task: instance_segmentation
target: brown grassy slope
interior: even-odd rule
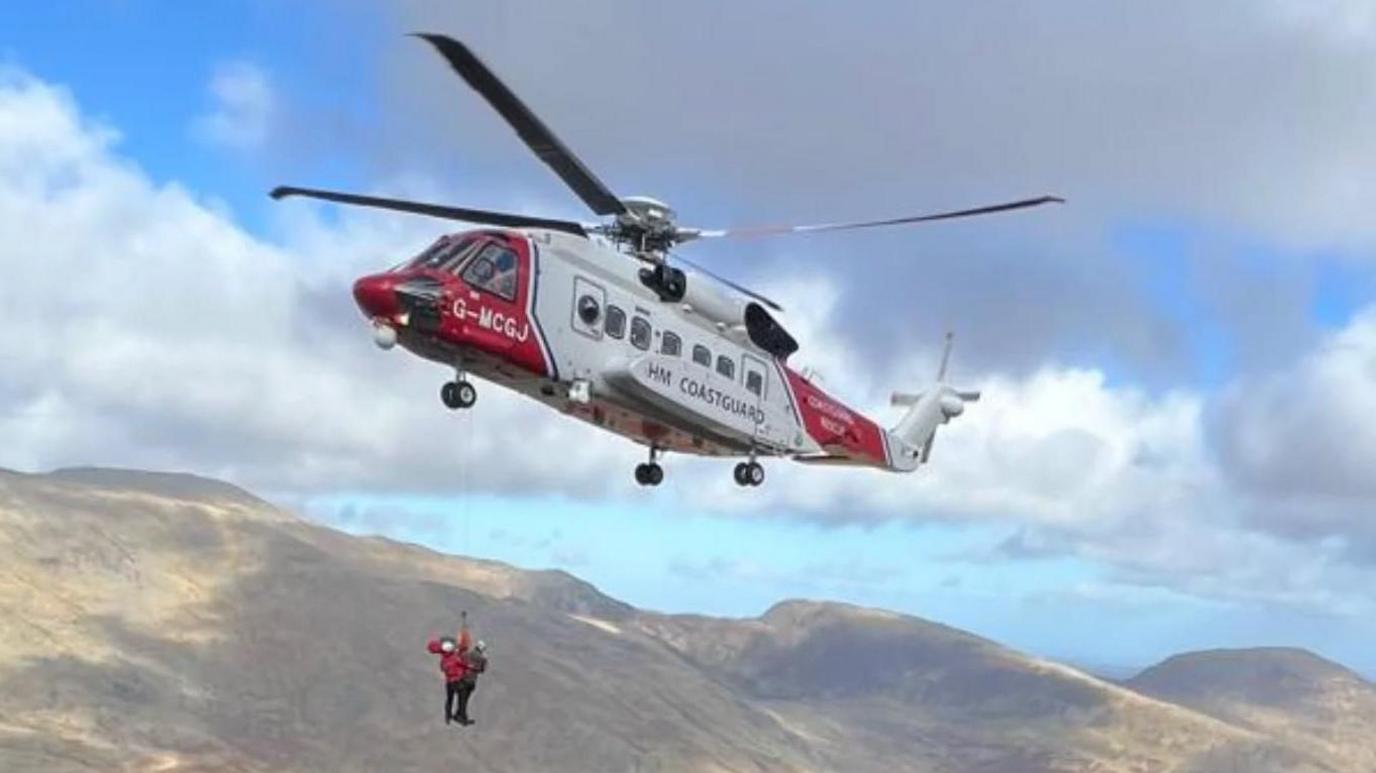
[[[1298,742],[1268,726],[1248,726],[1148,697],[949,628],[906,616],[840,605],[790,601],[751,621],[642,613],[561,572],[525,572],[497,563],[461,559],[382,539],[353,537],[308,524],[226,484],[183,476],[87,471],[48,476],[0,475],[0,770],[432,770],[459,764],[470,770],[670,770],[1023,771],[1348,770],[1352,744]],[[451,629],[460,609],[468,609],[493,648],[493,665],[475,700],[479,726],[461,731],[441,724],[439,672],[422,647],[427,636]]]

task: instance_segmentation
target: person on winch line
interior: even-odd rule
[[[445,719],[446,724],[457,721],[461,724],[466,724],[455,710],[455,704],[459,702],[462,682],[467,670],[465,656],[469,646],[469,636],[466,623],[466,612],[464,612],[457,643],[452,637],[441,637],[430,640],[427,646],[428,651],[440,656],[439,666],[446,680]]]
[[[469,650],[464,654],[465,672],[459,683],[458,704],[458,721],[464,725],[471,725],[475,722],[468,715],[468,704],[472,694],[476,688],[476,682],[478,675],[484,672],[487,666],[486,646],[484,642],[480,640]]]

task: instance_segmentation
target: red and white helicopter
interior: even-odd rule
[[[909,472],[928,460],[936,430],[980,395],[944,384],[949,338],[936,383],[921,393],[893,395],[893,403],[910,408],[895,428],[885,430],[831,396],[786,363],[799,346],[770,313],[778,304],[675,256],[689,271],[670,265],[670,249],[694,239],[870,228],[981,215],[1062,201],[1048,196],[964,210],[873,221],[770,228],[710,230],[680,227],[670,206],[646,197],[617,197],[462,43],[443,35],[420,34],[512,127],[520,137],[605,222],[593,224],[296,187],[276,187],[271,197],[301,196],[481,224],[490,228],[444,235],[416,257],[391,270],[357,279],[354,299],[373,325],[376,344],[388,350],[398,343],[415,354],[453,368],[456,376],[440,390],[445,406],[469,409],[477,398],[470,376],[486,379],[648,447],[649,460],[635,468],[636,482],[654,487],[664,479],[658,456],[665,452],[744,458],[733,470],[738,485],[757,486],[765,479],[758,457],[775,456],[813,464],[859,465]]]

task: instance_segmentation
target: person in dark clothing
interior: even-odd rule
[[[483,641],[479,641],[464,655],[465,667],[465,672],[458,685],[458,721],[464,725],[471,725],[475,723],[468,715],[468,704],[471,697],[476,688],[476,682],[478,675],[484,672],[487,666],[486,646]]]
[[[445,718],[446,725],[459,720],[461,713],[456,712],[456,704],[462,704],[461,686],[466,670],[464,654],[459,645],[466,645],[462,631],[460,640],[457,644],[453,638],[447,637],[432,639],[427,646],[429,652],[440,656],[439,664],[446,681]]]

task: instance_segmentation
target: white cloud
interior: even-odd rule
[[[1061,550],[1108,562],[1128,580],[1178,585],[1213,595],[1248,592],[1335,605],[1338,599],[1367,598],[1337,548],[1289,545],[1277,530],[1249,531],[1248,503],[1213,459],[1205,429],[1210,397],[1186,390],[1156,394],[1107,382],[1099,371],[1046,364],[1025,378],[988,376],[974,380],[986,397],[939,435],[933,465],[912,476],[771,463],[766,487],[744,492],[730,482],[729,463],[670,458],[668,483],[658,493],[636,489],[628,472],[643,453],[635,446],[489,386],[472,413],[452,414],[439,407],[436,389],[447,372],[403,353],[375,351],[347,293],[349,279],[418,250],[434,235],[434,224],[365,211],[326,224],[305,204],[284,212],[284,244],[266,244],[178,185],[158,185],[114,151],[115,131],[85,122],[65,92],[12,71],[0,79],[0,232],[24,235],[0,243],[0,372],[0,465],[31,469],[85,462],[193,470],[295,494],[344,489],[410,491],[525,491],[622,498],[651,497],[721,510],[791,512],[832,519],[945,518],[1019,523],[1041,530]],[[1253,416],[1295,407],[1309,412],[1258,436],[1240,435],[1242,466],[1280,464],[1285,440],[1308,422],[1369,436],[1373,322],[1366,316],[1299,367],[1302,400],[1289,401],[1286,376],[1227,393],[1224,415],[1247,418],[1236,426],[1256,432]],[[889,388],[919,389],[934,370],[939,331],[913,351],[901,352],[903,384],[879,384],[863,359],[838,336],[840,287],[826,278],[802,277],[762,289],[795,299],[794,328],[807,344],[798,360],[820,365],[829,387],[892,423],[898,417],[881,406]],[[1359,477],[1366,444],[1338,467]],[[1324,434],[1312,433],[1314,455],[1324,452]]]
[[[1246,502],[1248,522],[1278,535],[1311,540],[1338,538],[1357,556],[1376,562],[1376,523],[1370,516],[1376,506],[1376,306],[1371,306],[1290,367],[1237,382],[1221,395],[1210,423],[1222,468]]]
[[[83,124],[66,94],[32,79],[13,76],[0,89],[0,230],[26,235],[0,244],[6,281],[0,285],[0,357],[6,376],[0,386],[0,436],[25,440],[5,447],[5,463],[28,468],[87,462],[197,469],[262,486],[285,488],[405,486],[452,489],[461,470],[479,466],[478,483],[488,489],[515,488],[534,478],[558,477],[567,489],[591,492],[605,476],[579,474],[600,466],[597,438],[564,418],[546,414],[496,389],[484,390],[481,415],[464,419],[439,410],[436,389],[447,373],[411,357],[374,350],[348,295],[348,278],[418,250],[433,234],[433,225],[370,226],[376,216],[348,217],[333,231],[317,223],[299,228],[293,241],[310,248],[290,251],[255,239],[177,185],[159,186],[110,151],[111,131]],[[554,453],[528,454],[507,441],[517,429],[545,449],[578,446],[588,451],[572,459]]]
[[[268,137],[276,108],[274,91],[267,74],[259,65],[245,61],[222,63],[216,69],[207,87],[214,104],[210,111],[196,119],[193,124],[193,134],[205,141],[238,149],[252,149],[261,146]]]
[[[1220,399],[1218,422],[1219,441],[1226,469],[1247,488],[1275,495],[1299,494],[1376,498],[1376,379],[1376,307],[1371,307],[1290,368],[1236,383]]]

